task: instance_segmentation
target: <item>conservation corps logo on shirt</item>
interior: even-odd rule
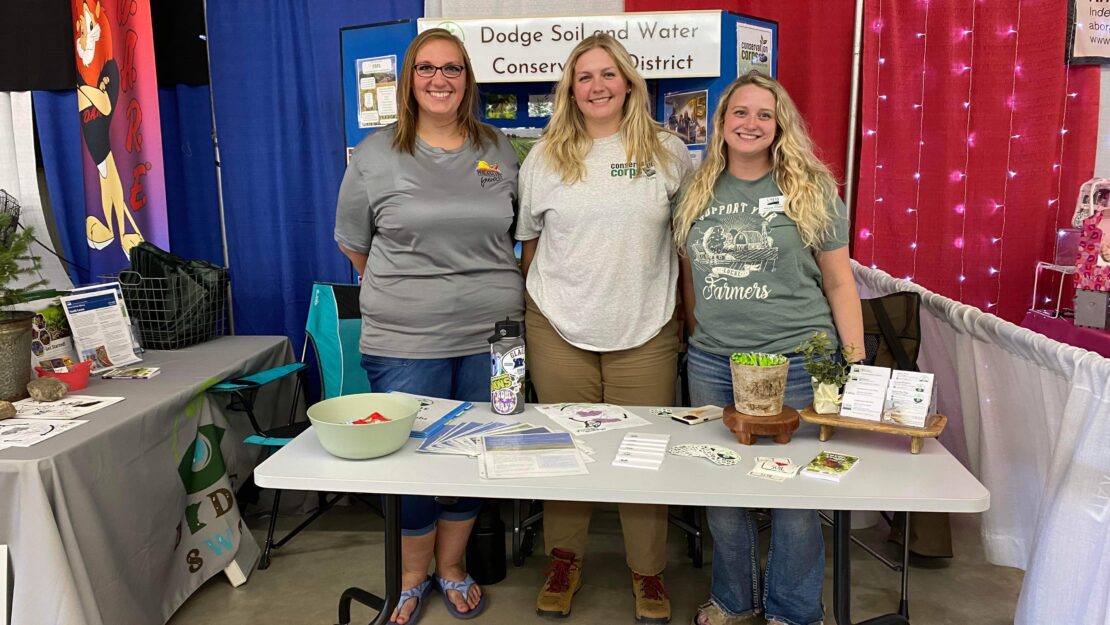
[[[501,181],[503,176],[499,169],[498,163],[490,164],[483,160],[478,160],[476,167],[476,172],[480,179],[482,188],[486,188],[487,184],[492,184]]]
[[[634,178],[638,176],[643,176],[647,178],[655,177],[656,171],[653,163],[649,163],[642,167],[638,167],[636,162],[628,163],[610,163],[610,177],[623,177]]]

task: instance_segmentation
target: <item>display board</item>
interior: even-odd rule
[[[775,22],[723,11],[628,13],[609,16],[490,18],[469,20],[438,18],[343,27],[340,32],[345,138],[348,154],[367,133],[394,120],[396,79],[408,44],[420,30],[442,26],[462,37],[479,79],[481,120],[504,129],[540,130],[550,117],[552,88],[570,51],[585,36],[599,29],[614,34],[633,54],[651,88],[654,117],[681,136],[694,152],[704,148],[709,122],[722,91],[739,75],[753,69],[778,77],[778,26]],[[514,72],[509,79],[499,73],[511,62],[537,64],[536,71]]]

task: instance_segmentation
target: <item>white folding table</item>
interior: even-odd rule
[[[382,494],[384,499],[386,590],[384,600],[355,587],[344,591],[339,604],[339,623],[348,625],[352,598],[380,610],[374,625],[386,624],[400,596],[400,494],[418,495],[685,505],[833,510],[834,516],[834,614],[839,625],[850,625],[850,511],[981,512],[989,507],[989,492],[937,441],[929,438],[919,454],[910,454],[906,438],[865,431],[839,430],[830,441],[819,442],[816,428],[803,424],[789,445],[777,445],[764,438],[756,446],[740,446],[720,421],[690,426],[650,413],[650,408],[628,408],[651,422],[651,426],[602,432],[581,438],[598,453],[587,475],[546,478],[480,480],[474,458],[417,453],[415,438],[390,456],[364,461],[343,460],[325,452],[311,428],[266,460],[254,470],[256,483],[264,487],[298,490]],[[729,446],[743,456],[739,465],[723,468],[700,458],[667,456],[659,471],[611,466],[616,450],[625,432],[669,433],[671,443],[711,443]],[[822,449],[857,455],[861,461],[838,483],[802,476],[775,483],[747,476],[756,456],[787,456],[799,463],[811,460]],[[487,404],[475,404],[459,421],[505,419],[492,413]],[[560,429],[530,405],[524,413],[509,418]],[[864,622],[870,625],[909,623],[904,615],[888,614]]]

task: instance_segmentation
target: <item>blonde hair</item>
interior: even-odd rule
[[[472,68],[470,59],[462,42],[448,31],[441,28],[432,28],[417,35],[407,48],[400,73],[397,98],[398,104],[396,131],[392,144],[393,149],[410,154],[414,151],[419,113],[419,109],[413,90],[413,79],[417,53],[424,44],[434,40],[446,40],[456,45],[463,60],[465,78],[465,89],[456,114],[456,126],[465,137],[474,142],[476,149],[481,150],[487,142],[494,144],[498,143],[497,135],[492,129],[478,120],[478,92],[476,79]]]
[[[776,133],[770,147],[772,170],[775,182],[786,198],[785,214],[796,223],[803,245],[816,250],[833,234],[833,220],[827,208],[837,198],[837,184],[827,166],[815,155],[813,145],[801,115],[781,83],[763,74],[752,71],[734,81],[721,96],[713,118],[712,133],[702,164],[690,178],[673,220],[674,238],[680,253],[685,253],[686,240],[693,223],[715,198],[713,191],[718,179],[726,169],[728,162],[727,147],[724,140],[723,126],[729,100],[736,90],[747,85],[754,85],[769,91],[775,98]]]
[[[658,133],[666,131],[651,117],[647,84],[636,68],[629,54],[622,44],[609,34],[598,32],[584,39],[572,50],[565,64],[563,74],[554,90],[554,111],[538,145],[542,147],[544,155],[565,184],[572,184],[583,179],[586,174],[584,162],[593,142],[586,129],[585,121],[573,98],[573,91],[576,63],[584,53],[597,48],[605,50],[613,60],[629,88],[623,106],[620,132],[629,162],[634,162],[641,168],[653,162],[657,168],[665,164],[678,169],[679,162],[676,156],[664,147]]]

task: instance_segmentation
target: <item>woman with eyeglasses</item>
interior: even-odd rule
[[[495,320],[522,318],[522,278],[513,251],[512,226],[516,201],[517,157],[504,135],[476,119],[477,85],[467,54],[460,41],[444,29],[431,29],[419,34],[407,48],[399,77],[397,122],[365,137],[355,149],[340,188],[334,237],[362,278],[360,295],[362,364],[375,391],[402,391],[424,396],[471,401],[489,401],[489,351],[487,337]],[[402,498],[402,596],[390,622],[415,625],[427,596],[438,587],[452,616],[471,619],[485,607],[484,594],[464,568],[462,555],[482,500],[406,496]],[[435,579],[426,574],[434,556]]]
[[[796,348],[817,330],[839,338],[853,361],[863,357],[863,326],[860,300],[850,265],[848,249],[848,219],[833,176],[815,154],[802,117],[781,83],[755,71],[734,80],[719,100],[704,161],[690,179],[674,217],[675,244],[681,249],[681,282],[689,339],[687,358],[691,404],[727,406],[732,403],[731,353],[751,351],[789,355],[785,405],[800,409],[812,403],[812,386]],[[798,509],[771,509],[771,537],[765,574],[760,575],[756,521],[746,508],[708,507],[707,513],[714,544],[710,601],[699,607],[693,625],[738,625],[768,621],[768,625],[818,625],[823,619],[824,540],[817,511]]]
[[[526,317],[528,360],[539,401],[668,406],[674,405],[678,342],[675,316],[678,267],[670,229],[671,203],[690,164],[683,141],[651,119],[647,86],[624,47],[610,35],[599,33],[586,38],[572,50],[554,94],[554,113],[540,140],[526,158],[521,171],[521,208],[516,234],[523,243],[522,263],[527,283]],[[663,584],[667,522],[667,506],[620,504],[619,509],[638,622],[667,622],[670,617],[670,603]],[[572,597],[579,587],[593,503],[547,501],[544,513],[545,548],[552,557],[535,607],[540,614],[561,617],[570,613]]]

